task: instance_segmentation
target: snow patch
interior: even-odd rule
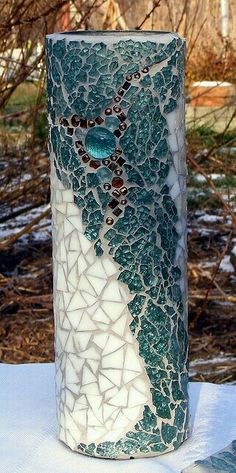
[[[211,223],[222,222],[224,218],[222,216],[216,215],[211,215],[206,213],[198,217],[198,221],[206,222],[207,223]]]
[[[211,180],[215,181],[223,179],[225,179],[225,174],[221,174],[213,173],[211,174],[208,175],[208,176]],[[204,175],[200,174],[196,174],[193,179],[199,183],[202,183],[207,181],[207,180]]]
[[[225,255],[220,264],[219,269],[224,272],[233,273],[235,271],[233,266],[230,260],[230,255]]]
[[[231,251],[231,252],[235,257],[236,255],[236,246],[235,244]]]
[[[43,212],[49,208],[49,204],[46,204],[41,206],[18,216],[4,223],[0,224],[0,239],[5,239],[12,235],[16,234],[24,228],[28,224],[34,219],[39,216]],[[50,216],[43,219],[37,224],[32,228],[31,232],[21,236],[19,239],[20,242],[30,240],[28,239],[33,237],[34,241],[44,241],[51,237],[51,227]],[[21,209],[17,207],[15,210]]]

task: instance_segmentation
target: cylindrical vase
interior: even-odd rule
[[[92,456],[121,459],[156,455],[177,449],[188,436],[189,415],[188,411],[186,257],[186,176],[184,130],[184,99],[183,94],[185,43],[177,34],[162,32],[114,32],[79,32],[50,34],[46,41],[47,59],[49,123],[50,134],[49,143],[52,173],[53,253],[57,414],[60,429],[59,438],[75,451]]]

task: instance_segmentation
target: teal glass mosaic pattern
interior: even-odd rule
[[[186,302],[187,297],[186,276],[186,178],[184,132],[184,106],[183,89],[185,46],[184,40],[172,33],[130,32],[79,32],[49,35],[46,39],[49,124],[49,145],[52,173],[53,251],[57,413],[60,428],[59,438],[74,450],[90,456],[118,459],[157,455],[178,448],[187,437],[189,432],[187,351],[188,347]]]
[[[183,473],[236,473],[236,440],[233,440],[232,443],[222,450],[218,452],[213,454],[207,458],[200,460],[195,461],[193,465],[183,470]]]

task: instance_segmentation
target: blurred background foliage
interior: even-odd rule
[[[81,29],[132,29],[177,31],[187,38],[186,86],[187,109],[186,113],[188,162],[189,168],[188,196],[189,214],[189,264],[190,376],[193,380],[236,383],[235,341],[236,337],[235,315],[236,249],[235,219],[236,183],[236,153],[235,116],[236,76],[235,29],[236,0],[141,0],[0,0],[1,11],[0,26],[0,270],[0,355],[2,362],[16,363],[53,361],[53,333],[49,169],[47,154],[47,124],[45,70],[45,35],[57,31]]]

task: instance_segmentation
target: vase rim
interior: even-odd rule
[[[76,30],[61,32],[56,32],[48,35],[45,37],[56,37],[63,36],[67,37],[74,36],[80,36],[84,37],[95,36],[95,37],[104,36],[109,37],[116,36],[116,40],[118,39],[117,36],[123,37],[125,36],[129,37],[130,36],[157,36],[168,35],[179,38],[183,40],[185,39],[176,32],[156,30],[132,30]]]

